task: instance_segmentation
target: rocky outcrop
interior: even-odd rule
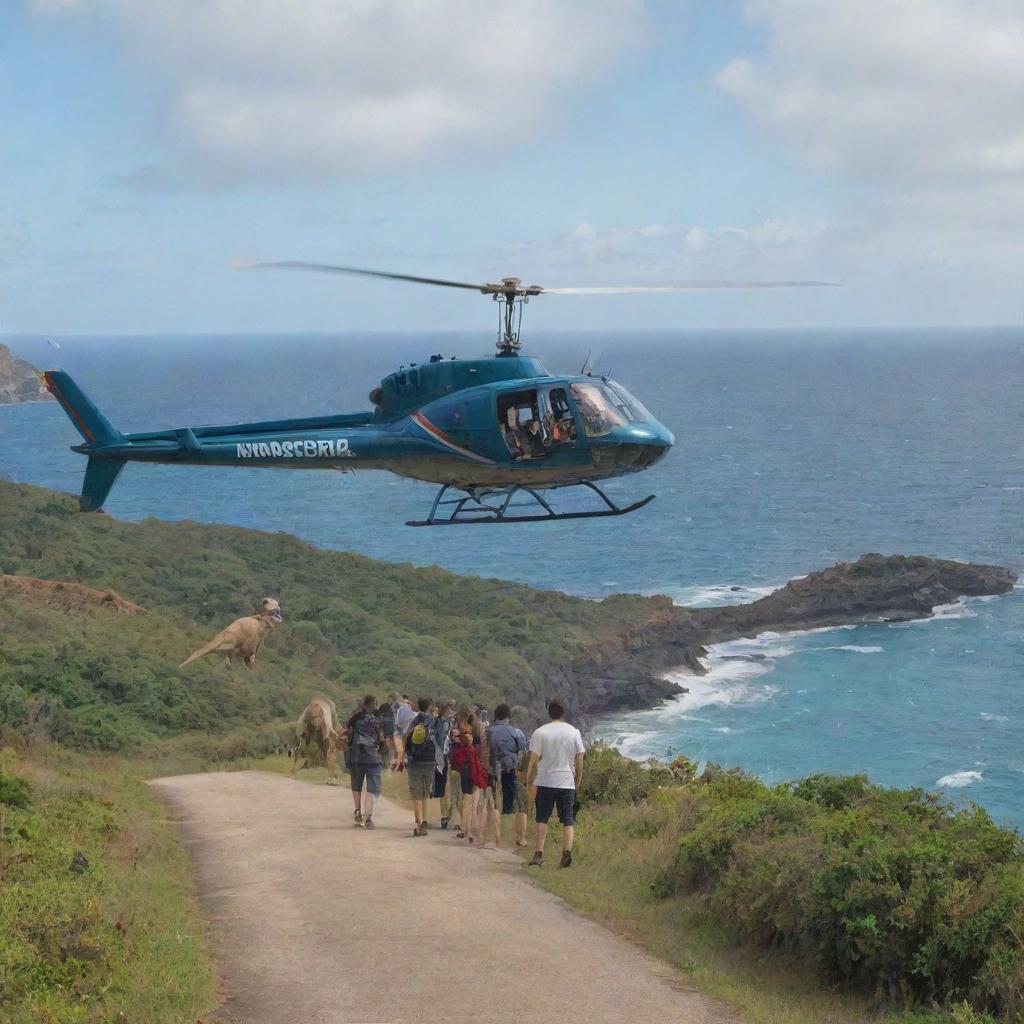
[[[130,615],[145,614],[145,609],[128,601],[112,590],[97,590],[74,582],[54,581],[15,575],[0,574],[0,597],[10,596],[59,609],[64,612],[90,614],[101,612]]]
[[[551,683],[570,699],[580,720],[615,711],[649,708],[686,688],[664,678],[665,672],[687,670],[697,675],[707,671],[702,661],[707,645],[770,631],[783,632],[844,625],[903,621],[931,617],[937,607],[955,602],[962,597],[1005,594],[1012,590],[1018,576],[1007,568],[915,556],[865,554],[854,562],[845,562],[792,581],[766,597],[747,604],[713,608],[677,608],[666,598],[655,600],[651,618],[643,626],[590,651]]]
[[[52,397],[42,384],[38,371],[26,361],[14,356],[6,346],[0,344],[0,405],[36,401],[52,400]]]

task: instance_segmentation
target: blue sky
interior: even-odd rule
[[[513,274],[547,285],[666,284],[689,278],[821,278],[842,282],[842,289],[543,300],[529,310],[535,327],[771,327],[1020,323],[1024,307],[1024,11],[1009,0],[784,0],[744,3],[527,0],[507,9],[459,0],[368,4],[351,0],[13,0],[0,6],[0,332],[54,334],[382,329],[422,326],[490,329],[493,311],[470,294],[312,276],[231,269],[233,260],[320,259],[478,281]]]

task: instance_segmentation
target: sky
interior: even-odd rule
[[[308,259],[478,282],[513,275],[545,286],[664,285],[704,278],[828,280],[840,288],[600,297],[548,296],[531,302],[528,323],[538,329],[775,328],[1021,324],[1024,307],[1024,0],[518,0],[514,5],[448,0],[4,0],[0,5],[0,333],[59,335],[493,328],[495,309],[474,293],[237,267],[255,261]]]

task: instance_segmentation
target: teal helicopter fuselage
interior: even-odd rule
[[[378,469],[479,495],[507,488],[547,489],[597,481],[649,468],[671,448],[675,438],[618,383],[591,375],[551,376],[536,358],[508,355],[479,359],[443,359],[438,357],[391,372],[371,394],[373,410],[350,414],[214,426],[195,426],[129,434],[120,434],[66,372],[49,370],[43,377],[84,440],[73,449],[89,458],[80,504],[84,512],[101,508],[122,467],[129,461],[194,465],[337,470]]]

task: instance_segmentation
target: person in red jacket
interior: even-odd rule
[[[463,797],[460,820],[460,828],[456,838],[469,838],[475,846],[483,846],[481,837],[476,835],[475,814],[479,794],[489,785],[488,773],[480,761],[474,744],[475,716],[464,707],[451,734],[451,768],[460,774]]]

